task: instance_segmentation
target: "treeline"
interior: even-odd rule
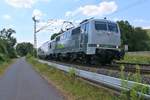
[[[21,42],[23,43],[18,43],[16,47],[17,54],[20,56],[26,56],[28,54],[32,56],[36,56],[36,49],[34,49],[33,45],[31,43],[27,42]]]
[[[6,29],[5,28],[1,30],[0,33],[0,63],[4,61],[6,61],[11,58],[13,58],[17,56],[15,48],[15,46],[17,42],[16,38],[12,36],[15,32],[16,34],[16,31],[10,28],[8,29]]]
[[[27,42],[19,43],[17,45],[17,39],[12,35],[16,33],[16,31],[10,28],[8,29],[5,28],[1,30],[0,33],[0,63],[2,63],[9,60],[10,59],[15,58],[19,56],[27,56],[25,55],[29,54],[33,56],[37,55],[36,54],[36,52],[32,44]]]
[[[121,35],[122,45],[123,45],[127,44],[129,48],[129,51],[149,51],[150,49],[150,38],[146,30],[145,30],[140,27],[135,27],[131,25],[128,21],[118,21],[118,23],[120,27]]]

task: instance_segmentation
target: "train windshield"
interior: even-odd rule
[[[106,22],[95,21],[95,29],[99,31],[101,30],[102,31],[107,31],[114,32],[118,33],[118,27],[116,23]],[[108,24],[108,29],[107,27]]]
[[[95,29],[99,31],[100,30],[107,31],[107,26],[106,22],[95,21]]]
[[[108,23],[108,27],[109,31],[118,33],[118,29],[117,24],[113,23]]]

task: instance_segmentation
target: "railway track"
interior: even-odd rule
[[[124,70],[128,72],[134,72],[138,69],[136,69],[136,65],[139,65],[140,69],[139,69],[142,75],[143,74],[150,74],[150,64],[145,64],[135,63],[121,62],[114,62],[113,64],[118,66],[122,66],[121,65],[125,66],[125,69]]]
[[[123,65],[125,67],[124,70],[126,72],[128,72],[135,73],[137,69],[136,70],[136,65],[139,65],[140,67],[140,73],[145,75],[146,74],[150,74],[150,64],[138,64],[134,63],[120,62],[114,62],[111,64],[101,66],[103,65],[95,65],[83,64],[76,62],[68,62],[62,61],[64,62],[60,61],[49,60],[49,61],[54,62],[60,64],[72,66],[77,68],[85,70],[90,71],[98,72],[98,70],[103,68],[104,69],[116,71],[120,71],[121,70],[120,67],[121,66]]]
[[[126,64],[118,63],[120,64],[114,63],[110,65],[104,65],[106,66],[98,65],[94,65],[82,64],[75,62],[64,62],[60,61],[48,60],[48,62],[51,62],[62,65],[67,66],[73,67],[78,69],[87,71],[94,72],[100,74],[111,76],[116,78],[120,78],[121,73],[120,68],[121,65],[124,65],[125,67],[124,71],[124,75],[126,79],[130,78],[131,81],[134,74],[136,71],[136,63],[135,65],[131,64]],[[140,74],[142,81],[141,79],[142,83],[150,84],[150,66],[140,66],[140,68],[141,76]]]

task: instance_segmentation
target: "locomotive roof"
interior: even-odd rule
[[[63,35],[63,33],[70,31],[78,27],[80,27],[80,25],[91,21],[99,21],[106,22],[117,23],[115,22],[110,20],[104,19],[99,19],[91,18],[89,19],[83,20],[78,26],[74,27],[71,28],[63,32],[54,38],[53,40],[54,42],[56,38],[62,35]]]
[[[52,40],[50,40],[43,43],[39,48],[41,48],[46,45],[56,40],[54,39]]]
[[[80,24],[80,25],[86,23],[90,21],[100,21],[107,22],[116,23],[116,22],[106,19],[98,19],[90,18],[92,19],[87,19],[82,21]]]

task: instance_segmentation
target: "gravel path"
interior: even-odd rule
[[[32,66],[25,61],[25,58],[20,58],[12,65],[11,65],[4,75],[0,77],[0,100],[64,100],[64,96],[54,87],[48,83],[48,82],[41,78],[39,74],[37,73],[31,68]]]

